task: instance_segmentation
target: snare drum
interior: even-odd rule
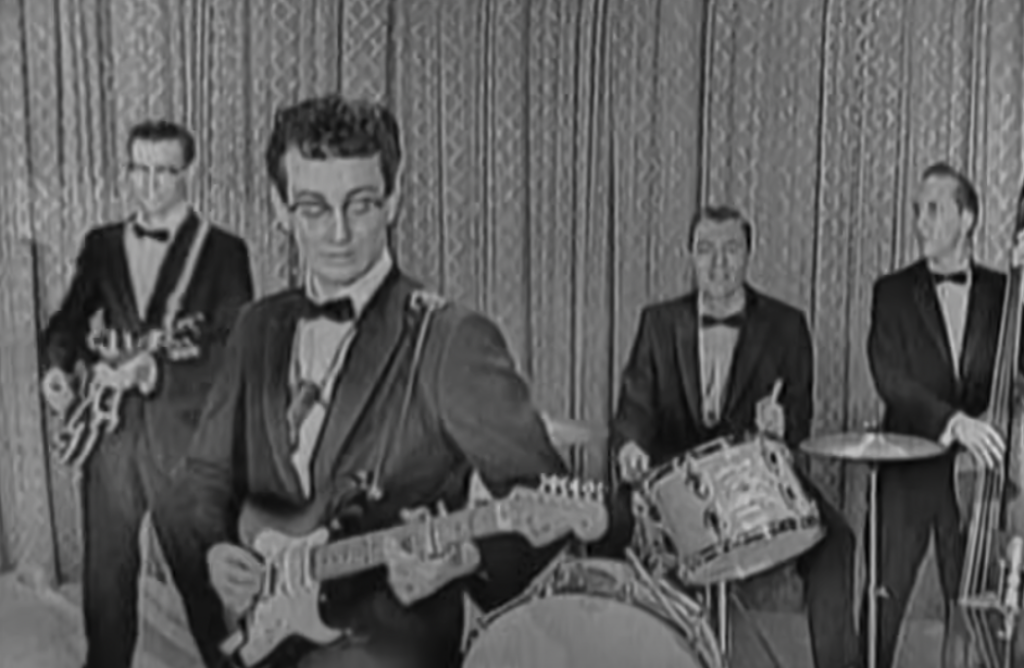
[[[824,533],[817,506],[803,488],[786,455],[785,444],[761,435],[737,443],[724,438],[709,442],[651,471],[643,482],[639,495],[642,508],[640,522],[653,527],[671,542],[681,579],[688,584],[703,585],[753,576],[806,552],[823,537]]]
[[[660,578],[655,578],[625,562],[602,559],[570,559],[556,565],[521,597],[485,617],[470,633],[463,668],[622,668],[627,665],[647,668],[720,668],[724,665],[713,634],[698,604]]]

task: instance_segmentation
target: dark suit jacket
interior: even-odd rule
[[[398,424],[411,366],[416,335],[422,313],[410,308],[409,300],[418,285],[395,269],[363,313],[330,404],[313,463],[314,495],[343,495],[356,471],[371,469],[373,454],[390,442],[382,479],[383,494],[350,529],[358,533],[398,523],[400,509],[444,501],[449,510],[464,506],[471,469],[477,469],[493,494],[503,496],[517,483],[535,484],[542,473],[564,474],[564,465],[549,441],[542,421],[532,405],[527,385],[517,373],[499,329],[485,317],[450,303],[434,313],[404,426]],[[153,512],[162,541],[179,581],[191,582],[185,595],[193,628],[208,663],[214,664],[213,646],[225,629],[209,608],[220,609],[205,575],[205,553],[214,543],[233,539],[239,501],[253,496],[290,510],[306,506],[289,454],[285,417],[291,344],[305,297],[295,289],[259,301],[244,311],[230,341],[224,369],[212,391],[194,445],[169,495]],[[358,594],[346,589],[351,583],[338,582],[337,595],[325,609],[325,620],[339,627],[352,622],[376,635],[389,630],[426,639],[443,653],[457,650],[461,628],[461,584],[456,584],[406,610],[399,605],[383,580],[384,569],[359,577]],[[476,593],[492,595],[485,605],[498,603],[521,590],[544,561],[520,537],[479,540],[488,587]]]
[[[784,380],[780,398],[785,416],[787,442],[794,447],[809,435],[813,403],[813,350],[808,326],[803,312],[748,287],[746,317],[737,341],[719,425],[710,429],[704,425],[700,384],[697,300],[696,293],[646,307],[642,312],[638,333],[623,375],[617,411],[613,423],[613,447],[617,449],[631,439],[647,452],[653,467],[721,435],[740,436],[755,429],[756,403],[770,393],[776,380]]]
[[[185,452],[220,361],[227,336],[241,306],[253,298],[253,284],[246,245],[240,238],[217,227],[211,227],[188,289],[183,296],[180,316],[203,314],[198,341],[202,354],[193,360],[171,361],[158,354],[159,378],[155,393],[143,400],[135,391],[124,395],[122,421],[139,421],[154,447],[157,460],[166,470]],[[59,310],[51,318],[42,336],[47,365],[70,371],[78,361],[91,362],[96,358],[85,346],[92,316],[103,310],[106,327],[137,336],[159,327],[166,303],[184,267],[191,243],[200,225],[194,212],[181,226],[165,256],[145,318],[138,315],[124,244],[125,221],[98,227],[88,232],[78,257],[72,282]],[[122,429],[106,438],[115,438],[130,429]]]
[[[976,417],[988,408],[1005,287],[1005,276],[979,265],[973,265],[973,279],[959,367],[960,377],[955,374],[940,304],[925,261],[921,261],[879,279],[874,286],[871,327],[868,342],[868,356],[877,391],[885,403],[884,430],[920,436],[933,441],[938,440],[954,412],[961,411]]]

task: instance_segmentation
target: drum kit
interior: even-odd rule
[[[516,599],[467,623],[464,668],[610,668],[636,664],[652,668],[727,668],[731,654],[728,639],[728,584],[744,580],[792,560],[812,548],[825,534],[817,506],[798,480],[787,445],[762,433],[742,439],[715,439],[649,471],[632,491],[636,529],[625,560],[576,556],[558,558]],[[938,444],[910,436],[866,432],[837,434],[805,441],[800,449],[812,455],[866,463],[869,467],[868,641],[868,668],[875,667],[877,634],[877,472],[879,463],[930,458],[944,451]],[[763,634],[750,619],[767,657],[777,666],[781,665]],[[717,607],[717,628],[713,630],[710,611]],[[745,613],[736,596],[730,597],[735,607]],[[572,424],[558,427],[572,432]]]

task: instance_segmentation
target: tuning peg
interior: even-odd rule
[[[594,497],[595,488],[595,484],[591,481],[588,480],[583,484],[582,489],[583,496],[590,498]]]
[[[579,497],[581,493],[581,484],[579,479],[574,477],[569,481],[568,488],[569,495],[573,497]]]
[[[540,480],[539,490],[542,494],[546,494],[550,493],[551,489],[551,476],[546,474],[542,474]]]

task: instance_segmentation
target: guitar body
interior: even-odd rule
[[[422,599],[451,580],[472,573],[481,561],[473,540],[499,534],[521,534],[534,546],[545,546],[570,533],[583,540],[598,540],[608,528],[607,514],[601,485],[554,478],[543,479],[539,490],[517,487],[504,499],[479,503],[469,502],[464,509],[435,516],[420,508],[397,525],[328,542],[332,532],[321,526],[327,513],[316,503],[297,513],[282,513],[246,502],[239,521],[240,541],[263,558],[265,569],[260,593],[238,629],[220,648],[246,666],[273,664],[294,665],[289,638],[298,640],[300,645],[325,645],[352,631],[329,628],[320,617],[321,584],[388,566],[388,582],[401,601],[411,602]],[[401,561],[389,565],[388,541],[415,555],[413,563],[437,559],[441,562],[413,575]],[[352,534],[353,521],[364,508],[352,498],[338,506],[346,510],[339,514],[332,513],[332,527],[342,534]]]
[[[341,637],[342,632],[327,626],[322,622],[319,611],[320,583],[311,573],[311,550],[328,543],[329,531],[319,526],[320,508],[315,506],[295,515],[283,515],[246,503],[239,521],[239,532],[243,543],[261,556],[269,571],[262,591],[247,618],[245,642],[238,651],[238,656],[246,666],[254,666],[268,659],[285,639],[296,636],[320,645],[329,643]]]

